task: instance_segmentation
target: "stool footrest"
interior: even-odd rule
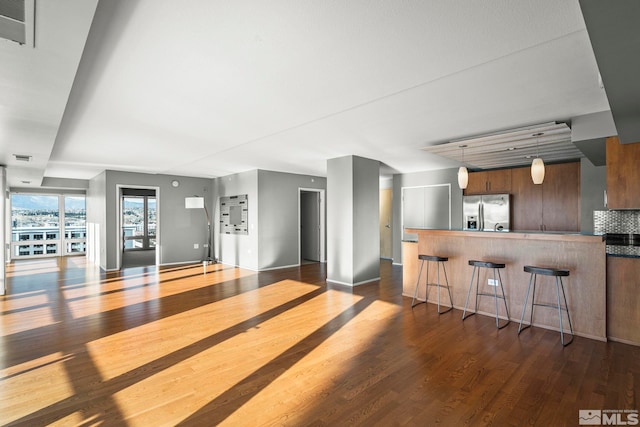
[[[425,285],[435,287],[448,288],[448,286],[446,285],[444,285],[436,283],[428,283]]]
[[[485,296],[494,297],[500,299],[505,299],[505,297],[500,295],[495,295],[492,293],[477,293],[478,296]]]
[[[552,308],[556,310],[559,308],[564,311],[568,311],[567,308],[562,306],[558,307],[558,305],[543,303],[534,303],[530,305],[536,306],[540,306],[550,308]]]

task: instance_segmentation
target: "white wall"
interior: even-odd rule
[[[106,239],[106,171],[89,180],[89,187],[86,194],[87,226],[88,230],[86,243],[90,256],[90,261],[97,265],[103,269],[107,270],[106,257],[107,252]]]

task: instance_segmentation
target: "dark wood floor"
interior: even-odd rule
[[[639,410],[640,374],[640,348],[617,343],[605,343],[577,337],[571,345],[563,349],[557,332],[532,327],[518,337],[516,322],[498,331],[492,318],[476,315],[462,322],[458,309],[439,316],[434,305],[423,304],[411,309],[410,300],[401,296],[401,268],[382,261],[380,281],[352,289],[325,285],[325,265],[313,264],[259,274],[222,265],[210,265],[205,275],[201,265],[157,269],[153,267],[129,269],[107,275],[86,266],[83,258],[69,258],[18,262],[8,267],[8,295],[0,298],[0,425],[295,425],[439,425],[450,426],[505,425],[576,426],[579,410]]]

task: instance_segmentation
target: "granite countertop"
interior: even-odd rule
[[[588,236],[600,236],[605,237],[604,233],[594,233],[571,231],[552,231],[530,230],[502,230],[498,231],[488,230],[482,230],[458,228],[442,228],[420,227],[405,227],[405,229],[422,230],[445,231],[471,232],[476,233],[508,234],[510,233],[527,234],[554,235],[565,235]]]

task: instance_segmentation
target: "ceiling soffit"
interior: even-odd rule
[[[538,156],[548,163],[579,159],[585,156],[571,141],[571,129],[566,123],[550,122],[541,124],[456,140],[446,143],[422,148],[427,152],[458,161],[473,169],[493,169],[520,166],[530,164],[533,158]]]

